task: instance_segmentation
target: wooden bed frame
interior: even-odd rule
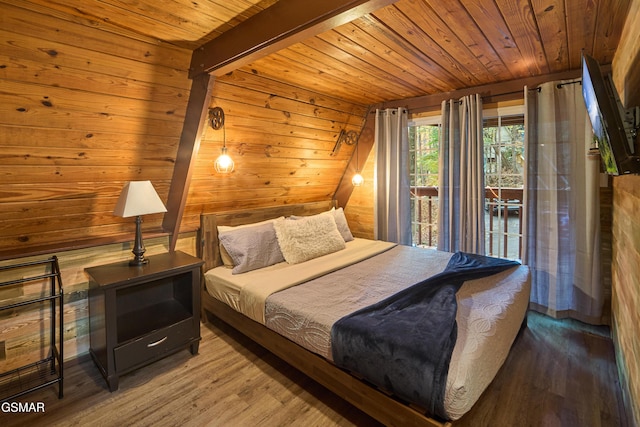
[[[201,302],[203,311],[202,320],[207,321],[208,312],[231,326],[322,385],[382,423],[389,426],[451,426],[451,422],[442,422],[429,417],[419,410],[400,401],[369,384],[353,376],[327,360],[307,350],[295,343],[236,311],[224,303],[210,296],[205,288],[203,278]],[[217,225],[240,225],[288,215],[308,215],[326,211],[333,207],[330,201],[242,211],[235,211],[201,215],[199,255],[204,261],[203,271],[222,265],[218,246]]]

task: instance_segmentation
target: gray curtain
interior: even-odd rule
[[[484,170],[482,130],[483,126],[481,95],[470,95],[457,100],[443,101],[442,106],[442,130],[440,139],[438,249],[451,252],[464,251],[479,254],[485,254],[484,203]]]
[[[376,110],[375,135],[375,148],[374,197],[374,238],[406,245],[412,245],[411,228],[409,169],[408,165],[409,157],[407,114],[407,110],[399,108],[397,109]]]
[[[569,317],[595,324],[601,323],[603,296],[599,255],[600,249],[599,205],[599,159],[587,156],[593,137],[579,82],[574,81],[548,82],[531,92],[525,89],[526,109],[526,156],[527,160],[526,193],[526,223],[524,263],[530,266],[532,277],[531,307],[556,318]]]

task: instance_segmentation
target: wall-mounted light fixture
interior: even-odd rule
[[[141,227],[142,220],[140,216],[148,214],[167,212],[166,208],[162,202],[150,181],[132,181],[127,183],[122,190],[113,212],[115,216],[126,217],[136,216],[136,230],[134,246],[133,250],[134,258],[128,263],[133,266],[141,266],[149,262],[144,256],[145,248],[142,240]]]
[[[355,186],[360,186],[364,183],[364,179],[359,171],[358,146],[359,134],[355,131],[351,130],[347,131],[343,129],[340,133],[337,140],[336,144],[330,156],[335,156],[338,152],[342,144],[350,145],[355,145],[356,157],[356,174],[352,178],[352,184]]]
[[[338,152],[342,144],[351,145],[356,144],[359,137],[358,133],[352,130],[348,131],[342,129],[338,137],[336,144],[330,156],[335,156]]]
[[[234,167],[234,162],[228,154],[226,144],[225,116],[223,109],[219,107],[209,109],[208,121],[211,127],[215,130],[223,129],[223,144],[220,156],[215,160],[214,165],[216,172],[221,173],[229,173],[233,171]]]

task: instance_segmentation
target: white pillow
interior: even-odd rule
[[[333,208],[330,210],[316,215],[332,215],[336,223],[338,230],[346,243],[355,239],[351,232],[342,207],[337,209]],[[311,216],[291,216],[287,218],[294,220],[298,220],[302,218],[307,218]]]
[[[331,253],[344,249],[346,247],[345,242],[337,227],[333,215],[314,215],[316,216],[302,217],[295,221],[280,219],[274,222],[274,228],[280,248],[285,260],[290,264],[296,264]]]

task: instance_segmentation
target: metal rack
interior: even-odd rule
[[[28,393],[58,383],[58,397],[63,398],[63,293],[61,276],[57,257],[53,256],[48,259],[5,266],[0,266],[0,277],[5,277],[10,279],[0,282],[0,291],[12,286],[22,285],[30,283],[49,282],[46,289],[38,295],[23,297],[11,298],[8,304],[0,306],[0,314],[6,310],[18,310],[22,307],[39,303],[49,306],[50,330],[48,342],[48,356],[38,361],[0,374],[0,402],[14,400]],[[20,270],[30,269],[28,274],[40,265],[43,269],[44,273],[21,277]],[[46,340],[44,332],[41,339]]]

